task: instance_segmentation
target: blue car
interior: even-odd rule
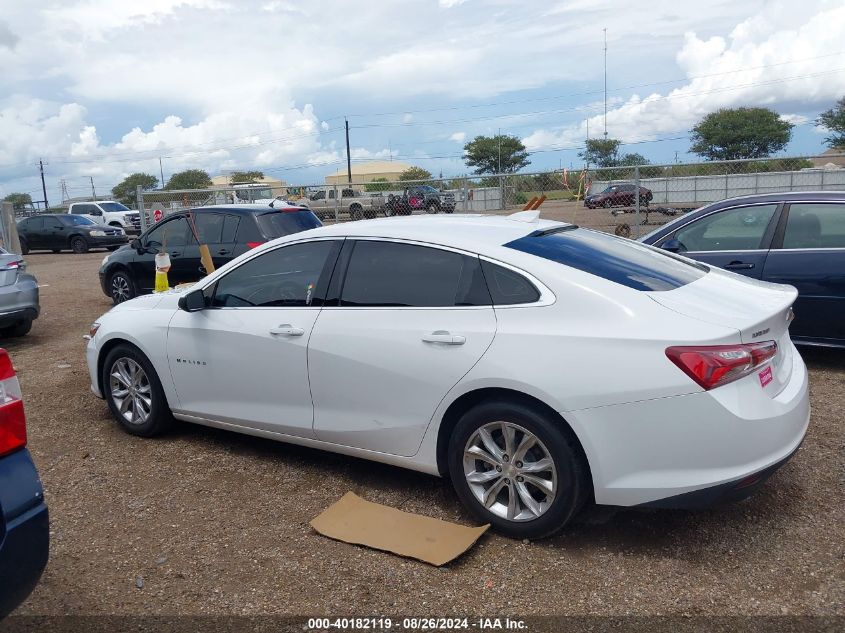
[[[49,527],[48,512],[38,474],[26,446],[26,424],[19,383],[6,350],[0,349],[0,620],[25,600],[37,583],[47,562],[49,549]]]
[[[796,344],[845,348],[845,192],[823,191],[763,194],[726,199],[703,207],[678,218],[640,238],[642,242],[757,279],[791,285],[797,288],[799,296],[794,306],[795,319],[790,328],[791,337]]]

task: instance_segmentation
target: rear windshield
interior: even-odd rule
[[[266,239],[272,239],[322,226],[320,221],[311,210],[287,211],[280,210],[258,215],[257,220],[261,231]]]
[[[645,291],[664,291],[679,288],[702,277],[710,270],[703,265],[686,261],[670,253],[665,253],[630,240],[591,230],[577,228],[557,231],[538,231],[504,245],[508,247],[569,266],[636,290]]]

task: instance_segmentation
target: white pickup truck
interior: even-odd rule
[[[77,215],[81,215],[97,223],[123,228],[127,233],[131,232],[140,233],[141,226],[139,212],[130,209],[121,203],[114,201],[98,201],[70,203],[67,213]]]
[[[310,191],[307,196],[296,201],[297,205],[308,207],[322,220],[334,217],[336,211],[340,214],[347,214],[353,220],[376,217],[376,215],[384,212],[384,204],[381,197],[362,193],[349,188],[336,188],[331,186]]]

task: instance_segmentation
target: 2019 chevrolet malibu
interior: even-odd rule
[[[536,211],[507,217],[419,216],[337,224],[280,238],[238,257],[189,289],[142,297],[118,305],[93,324],[87,352],[92,392],[106,400],[115,419],[127,432],[146,437],[164,432],[176,419],[339,452],[451,478],[460,500],[481,520],[516,538],[539,538],[556,532],[592,497],[599,505],[691,507],[747,496],[798,449],[809,423],[807,371],[788,334],[795,288],[752,280],[638,243],[575,226],[538,219]]]

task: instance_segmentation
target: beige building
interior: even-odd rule
[[[368,161],[366,162],[353,163],[351,167],[353,184],[359,184],[371,182],[376,179],[383,178],[391,182],[396,181],[401,173],[412,166],[400,161]],[[344,166],[333,173],[325,177],[325,184],[329,185],[342,184],[346,184],[348,180],[347,168]]]
[[[262,185],[270,189],[273,195],[267,197],[287,196],[287,182],[278,179],[265,176],[260,179],[255,180],[251,187],[257,188]],[[211,177],[212,184],[212,188],[228,188],[233,186],[230,181],[230,174],[223,174]]]
[[[845,168],[845,148],[831,148],[826,151],[819,157],[811,159],[813,166],[817,168],[832,169]]]

